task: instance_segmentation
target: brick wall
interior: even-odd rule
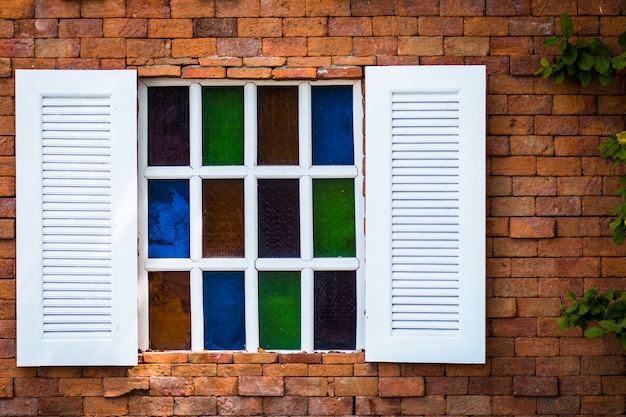
[[[586,37],[597,36],[616,46],[616,36],[626,29],[626,3],[622,0],[106,0],[0,0],[0,416],[146,415],[621,415],[626,412],[626,369],[624,352],[615,339],[584,339],[578,330],[559,331],[556,324],[561,298],[568,288],[579,294],[591,286],[626,290],[626,248],[614,246],[608,226],[619,178],[610,163],[600,158],[597,147],[608,132],[624,130],[624,76],[607,88],[594,85],[582,91],[577,84],[556,85],[532,75],[541,57],[553,52],[542,45],[544,37],[559,32],[558,15],[565,11],[573,16],[576,33]],[[363,65],[487,64],[488,80],[487,346],[487,364],[478,366],[364,363],[363,354],[286,354],[144,353],[137,368],[16,368],[15,363],[15,251],[14,70],[20,68],[137,68],[141,77],[285,79],[361,78]]]

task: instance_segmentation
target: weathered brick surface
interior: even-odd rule
[[[0,416],[71,415],[435,415],[622,415],[626,410],[624,351],[615,338],[585,339],[580,329],[559,330],[556,321],[567,289],[581,296],[586,288],[626,290],[626,248],[613,244],[610,227],[612,209],[622,200],[616,194],[626,168],[613,169],[611,162],[601,158],[598,147],[610,132],[624,131],[624,75],[620,72],[612,85],[581,88],[576,82],[559,84],[533,76],[542,56],[552,57],[555,50],[542,44],[545,37],[560,33],[559,14],[571,13],[576,33],[588,38],[599,36],[617,51],[617,36],[626,28],[626,6],[622,0],[391,0],[377,1],[355,0],[13,0],[0,2]],[[486,244],[487,363],[483,365],[368,363],[362,353],[304,353],[144,352],[138,366],[129,368],[16,368],[15,259],[15,91],[13,75],[15,69],[137,69],[139,77],[208,80],[216,79],[292,81],[362,79],[367,65],[434,65],[487,65]]]

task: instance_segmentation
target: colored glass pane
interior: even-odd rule
[[[189,258],[190,231],[189,222],[189,186],[187,180],[149,180],[148,185],[148,258]]]
[[[298,128],[298,90],[296,86],[281,87],[267,86],[259,86],[257,92],[257,165],[299,165]]]
[[[259,257],[279,258],[294,257],[300,257],[300,235],[299,218],[300,214],[299,203],[299,183],[297,179],[264,179],[258,181],[258,251]]]
[[[203,257],[244,257],[244,190],[243,179],[226,179],[224,180],[203,180],[202,210],[203,224]]]
[[[203,165],[242,165],[243,161],[244,135],[243,107],[244,103],[243,92],[243,87],[203,87],[202,93],[203,111]]]
[[[184,166],[189,165],[190,158],[189,137],[189,92],[188,87],[149,87],[148,92],[148,165],[155,166]]]
[[[355,224],[354,179],[313,179],[313,199],[314,257],[352,257],[356,255]]]
[[[353,132],[353,119],[352,86],[316,86],[311,88],[312,120],[312,137],[313,165],[353,165],[354,161]]]
[[[300,272],[259,272],[258,290],[259,294],[259,329],[260,347],[264,349],[300,349],[301,336],[300,324],[301,320],[300,293]]]
[[[189,272],[178,272],[149,272],[149,328],[150,348],[156,350],[191,349],[191,328]]]
[[[314,276],[314,348],[326,350],[336,349],[351,350],[356,349],[356,275],[354,271],[315,271]]]
[[[203,272],[204,337],[204,348],[208,350],[245,350],[245,327],[244,276],[244,272]]]

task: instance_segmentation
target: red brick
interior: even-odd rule
[[[352,42],[353,44],[353,53],[358,56],[381,55],[397,55],[398,45],[397,37],[379,37],[375,38],[359,37],[355,37]]]
[[[556,377],[544,377],[522,376],[513,376],[513,395],[520,396],[528,396],[532,397],[539,396],[556,396],[558,393],[558,381]]]
[[[557,376],[578,375],[580,372],[580,358],[572,356],[564,357],[555,356],[557,357],[541,357],[537,358],[537,370],[536,372],[537,376]]]
[[[398,55],[405,55],[428,56],[437,55],[443,55],[443,37],[398,37]]]
[[[15,33],[5,37],[26,38],[34,38],[57,37],[59,34],[59,25],[57,19],[24,19],[15,21]]]
[[[624,396],[585,396],[581,397],[581,401],[580,414],[593,414],[616,415],[623,415],[626,411],[626,404]]]
[[[307,398],[303,397],[268,397],[263,399],[263,413],[266,415],[307,415]]]
[[[626,395],[626,376],[621,375],[619,376],[602,376],[602,392],[606,395]]]
[[[515,217],[510,219],[510,226],[511,230],[510,235],[513,238],[549,238],[555,236],[555,219],[549,218],[527,217]]]
[[[38,403],[38,415],[51,416],[55,415],[56,416],[79,416],[83,415],[82,399],[78,397],[40,397]]]
[[[168,416],[173,415],[174,399],[171,397],[156,397],[134,396],[129,398],[129,402],[128,407],[130,415],[141,415],[164,416]]]
[[[488,126],[490,134],[501,135],[528,135],[533,133],[534,126],[533,125],[533,117],[529,116],[491,116],[489,120]]]
[[[499,176],[491,176],[487,178],[487,183],[486,190],[487,196],[510,196],[512,193],[512,182],[511,177]]]
[[[580,116],[579,127],[581,135],[595,135],[606,136],[608,132],[618,132],[624,129],[624,124],[622,116]]]
[[[353,412],[353,398],[349,397],[313,397],[308,399],[308,415],[351,415]]]
[[[187,396],[192,395],[194,391],[192,383],[193,379],[190,377],[169,377],[158,376],[149,378],[150,390],[150,396]]]
[[[401,415],[442,415],[446,414],[446,401],[445,396],[428,396],[424,397],[412,397],[402,398],[401,405]]]
[[[485,56],[489,54],[489,37],[444,37],[444,54],[448,56],[461,56],[465,57],[470,56]]]
[[[508,19],[503,17],[469,17],[464,20],[464,36],[506,36],[508,33]]]
[[[490,395],[497,396],[512,395],[512,377],[503,377],[489,376],[487,377],[469,377],[468,386],[468,393],[472,395]],[[495,406],[496,397],[494,397],[494,412],[498,412]]]
[[[59,394],[62,396],[103,396],[103,378],[59,378]]]
[[[531,156],[513,156],[509,157],[491,157],[491,175],[534,175],[536,171],[536,158]]]
[[[418,19],[414,17],[384,16],[376,16],[372,18],[373,28],[373,36],[408,36],[417,35]]]
[[[443,17],[447,15],[454,16],[481,16],[485,14],[485,1],[461,0],[440,0],[440,13]]]
[[[582,214],[581,198],[578,196],[570,196],[568,197],[538,197],[536,200],[536,208],[538,216],[578,216]]]
[[[143,38],[147,37],[148,27],[147,19],[131,19],[113,18],[111,19],[104,19],[103,28],[103,33],[105,37],[136,38]]]
[[[231,78],[240,79],[267,79],[271,78],[271,69],[269,68],[232,68],[227,69],[227,77]]]
[[[533,47],[532,38],[528,37],[492,37],[490,41],[490,54],[494,55],[513,56],[517,55],[525,57],[533,52]]]
[[[557,180],[553,177],[517,177],[513,179],[512,187],[513,195],[520,196],[553,196],[557,194]]]
[[[332,17],[328,19],[328,35],[332,37],[355,36],[372,36],[372,20],[368,17]]]
[[[181,67],[174,65],[159,65],[161,66],[147,67],[141,67],[137,68],[137,75],[140,77],[180,77],[181,73]]]
[[[103,33],[103,24],[102,19],[61,19],[59,22],[58,32],[60,38],[71,38],[94,37],[101,37]]]
[[[195,67],[183,67],[181,74],[181,78],[212,78],[221,79],[226,77],[226,68],[217,68]]]
[[[284,395],[284,378],[281,376],[255,376],[245,375],[238,377],[238,387],[239,395],[244,396],[280,396]]]
[[[126,41],[126,57],[148,57],[152,58],[169,57],[171,54],[171,42],[167,40],[155,39],[130,39]]]
[[[575,135],[579,133],[579,118],[575,116],[549,116],[537,115],[534,119],[534,133],[541,135]]]
[[[119,397],[132,391],[137,390],[145,390],[149,389],[149,381],[148,377],[127,377],[123,378],[103,378],[103,397]]]
[[[564,277],[578,277],[599,276],[600,270],[600,260],[596,258],[578,258],[574,257],[572,258],[557,258],[556,261],[557,275]]]
[[[330,67],[319,68],[317,72],[317,79],[360,79],[363,75],[363,71],[361,67],[352,66],[338,67],[334,66]]]
[[[170,14],[169,0],[127,0],[126,5],[126,16],[133,18],[167,18]]]
[[[428,36],[461,36],[463,33],[463,18],[457,17],[426,17],[420,16],[418,19],[418,29],[421,37]]]
[[[55,58],[64,57],[79,57],[80,47],[79,39],[57,39],[49,38],[47,39],[36,39],[35,44],[35,57],[42,57]]]
[[[597,355],[601,355],[603,352],[603,344],[602,339],[598,338],[593,339],[580,337],[576,338],[568,337],[562,337],[560,340],[560,353],[564,356],[576,356]]]
[[[148,19],[148,38],[191,38],[193,35],[193,28],[191,19]]]
[[[458,377],[446,376],[444,377],[426,377],[425,379],[426,395],[462,395],[468,393],[468,377]]]
[[[285,395],[302,396],[310,397],[313,396],[328,396],[329,390],[327,378],[323,377],[289,377],[285,379]]]
[[[491,397],[484,395],[452,395],[447,397],[447,415],[492,415]]]
[[[562,395],[557,397],[543,397],[537,398],[537,412],[541,414],[568,415],[566,414],[574,415],[579,414],[580,408],[580,396],[564,396]]]
[[[333,382],[334,394],[336,396],[377,396],[379,391],[379,381],[377,377],[336,377]]]
[[[217,41],[217,55],[222,56],[232,56],[245,57],[262,55],[262,41],[259,39],[249,38],[251,39],[225,38],[219,38]],[[284,56],[291,55],[288,54]]]
[[[537,157],[537,174],[543,176],[578,176],[581,172],[581,158],[571,157]]]
[[[302,36],[306,37],[325,36],[328,34],[328,26],[327,19],[319,17],[320,18],[284,18],[282,24],[282,32],[285,37],[297,37]],[[336,36],[331,34],[330,36]]]
[[[349,55],[352,49],[352,40],[348,37],[315,37],[308,39],[308,50],[307,55],[313,56],[334,55]]]
[[[355,413],[358,415],[399,415],[401,411],[401,399],[399,398],[362,397],[356,397],[355,402]]]
[[[536,210],[535,205],[535,198],[531,197],[490,197],[491,216],[530,216],[534,215]]]
[[[520,17],[509,17],[509,32],[510,36],[548,36],[554,33],[554,19],[549,17],[518,16]],[[494,1],[493,3],[498,3]]]
[[[0,39],[0,56],[7,57],[30,57],[34,56],[34,43],[33,39],[20,38],[22,39]]]
[[[534,398],[522,397],[508,395],[506,396],[497,396],[493,397],[492,411],[494,415],[534,415],[536,412],[536,401]]]
[[[500,319],[492,319],[492,333],[494,336],[517,337],[532,337],[536,336],[536,319],[532,318],[504,318]]]
[[[487,304],[486,309],[488,318],[502,318],[509,317],[507,318],[515,317],[517,309],[515,299],[511,298],[487,298]]]
[[[54,397],[59,395],[59,382],[57,378],[15,378],[13,385],[14,397]]]
[[[556,218],[557,226],[557,236],[593,236],[598,234],[600,229],[599,220],[598,218],[590,217],[576,217],[572,218]]]
[[[128,414],[128,398],[108,398],[88,397],[84,399],[83,408],[85,415],[104,416],[119,416]]]
[[[586,356],[581,358],[581,371],[582,375],[600,375],[604,376],[609,375],[622,375],[626,370],[626,364],[622,361],[616,361],[615,358],[604,356]]]
[[[197,395],[231,396],[238,394],[238,378],[235,376],[231,377],[194,377],[194,393]]]

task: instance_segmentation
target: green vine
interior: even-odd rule
[[[592,288],[585,292],[583,298],[579,301],[575,295],[570,291],[567,292],[567,298],[573,303],[569,306],[561,305],[561,310],[562,316],[558,319],[558,323],[561,330],[578,326],[583,329],[585,337],[593,338],[598,337],[603,337],[610,333],[616,334],[622,347],[626,350],[626,297],[626,292],[614,291],[608,291],[603,294],[598,293],[596,289]],[[590,327],[590,323],[595,324]]]
[[[541,67],[534,73],[546,79],[553,75],[556,84],[561,84],[567,74],[571,81],[577,80],[585,87],[590,85],[595,75],[603,86],[610,84],[614,79],[615,71],[626,67],[626,51],[614,57],[611,48],[595,37],[588,42],[579,40],[570,43],[570,39],[573,35],[573,24],[569,15],[565,13],[561,15],[560,21],[562,32],[561,36],[550,36],[543,41],[544,46],[557,46],[560,54],[552,64],[547,58],[541,58]],[[618,37],[618,42],[622,49],[626,49],[626,31]]]

